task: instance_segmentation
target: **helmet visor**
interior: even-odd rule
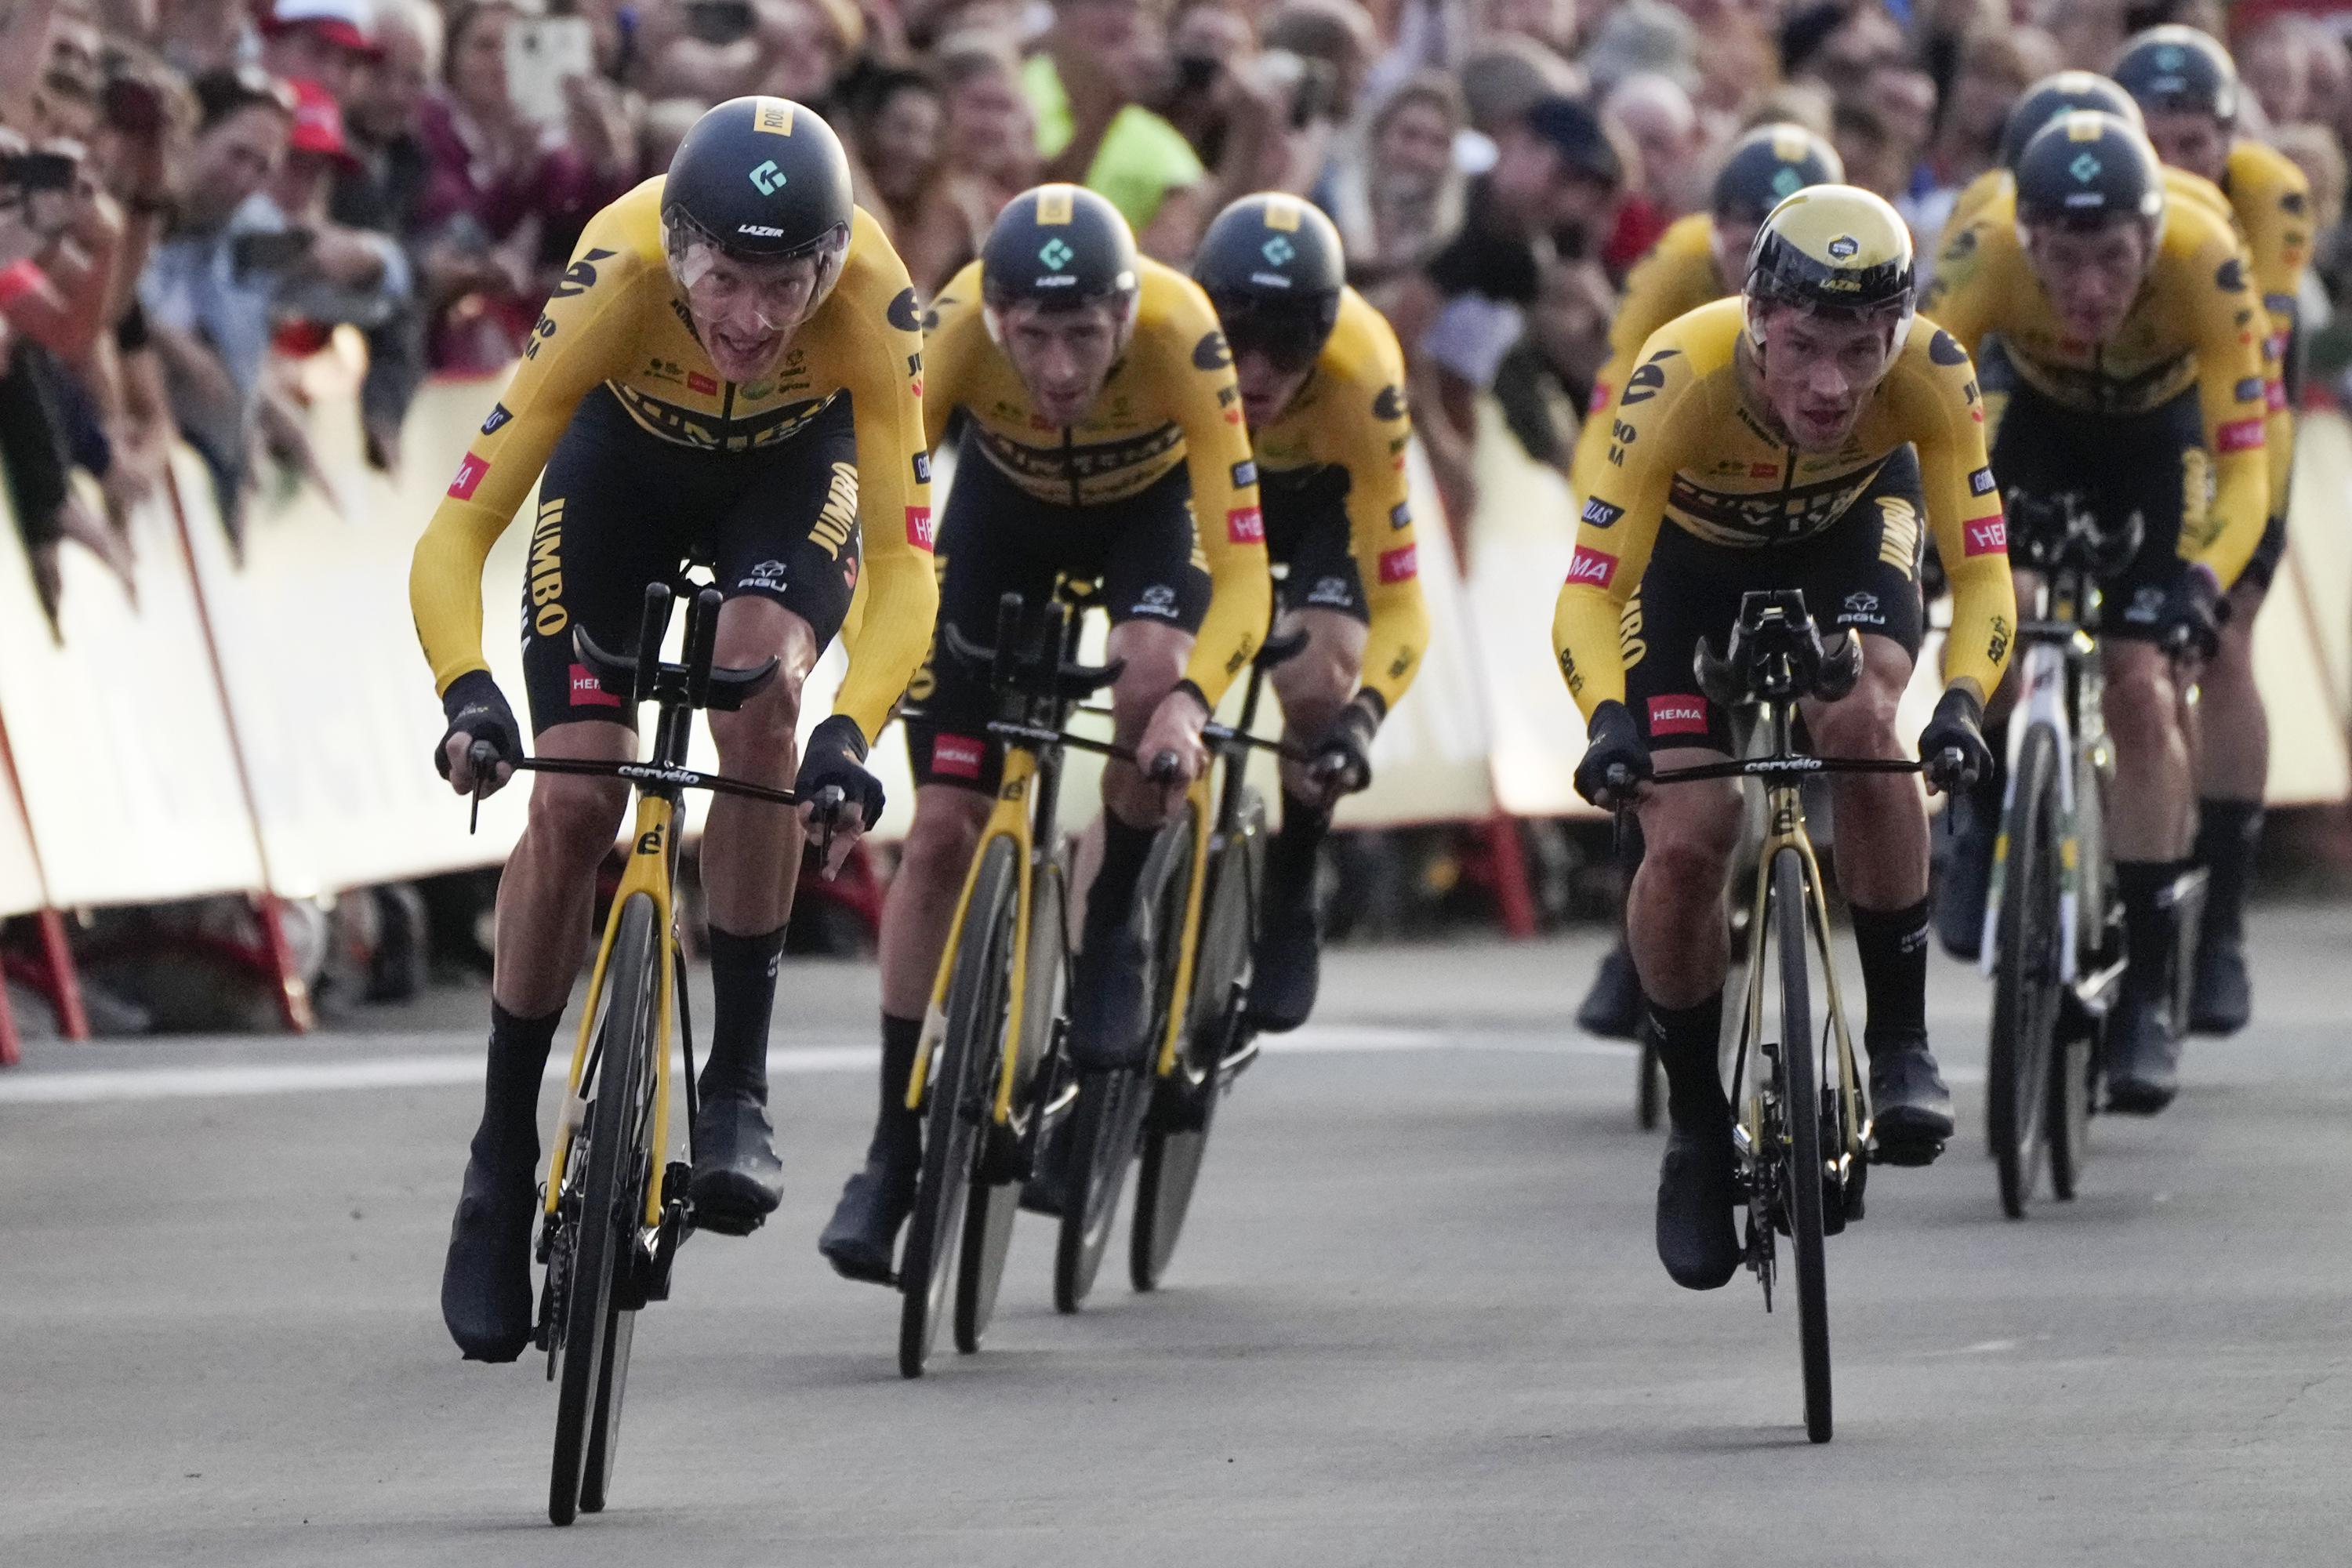
[[[1235,356],[1253,352],[1263,355],[1275,368],[1287,374],[1306,369],[1317,360],[1328,340],[1336,319],[1338,300],[1334,298],[1286,301],[1277,309],[1246,300],[1220,298],[1213,300],[1229,348]]]
[[[754,257],[720,246],[692,226],[672,224],[667,232],[670,270],[696,317],[706,321],[731,321],[766,332],[791,331],[804,322],[823,302],[838,279],[849,239],[846,226],[837,226],[815,244],[783,257]]]

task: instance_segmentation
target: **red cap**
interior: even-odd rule
[[[331,42],[359,54],[373,54],[377,48],[373,36],[373,9],[369,0],[277,0],[261,25],[264,33],[273,35],[303,26],[313,29]]]
[[[296,105],[289,147],[291,152],[347,159],[351,156],[344,133],[342,117],[338,103],[320,85],[309,79],[291,82]]]

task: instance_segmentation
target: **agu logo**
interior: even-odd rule
[[[2006,530],[2004,518],[1998,516],[1991,518],[1966,523],[1964,551],[1968,557],[2006,552]]]
[[[1227,515],[1227,527],[1229,542],[1235,544],[1264,544],[1265,531],[1261,508],[1250,507],[1231,510]]]
[[[593,706],[616,708],[623,706],[621,699],[603,687],[593,673],[584,665],[574,663],[569,667],[569,694],[571,707]]]
[[[1567,581],[1571,584],[1581,584],[1605,588],[1611,584],[1619,562],[1616,556],[1580,545],[1576,551],[1570,565]]]
[[[463,459],[447,490],[448,497],[461,500],[472,499],[482,479],[486,476],[488,467],[487,462],[469,453]]]
[[[1707,731],[1706,704],[1703,697],[1685,695],[1666,695],[1649,698],[1649,730],[1653,736],[1674,734],[1705,734]]]
[[[1379,557],[1379,577],[1381,584],[1398,584],[1417,579],[1417,545],[1408,544],[1381,553]]]
[[[969,779],[980,778],[984,752],[984,743],[977,738],[943,733],[935,735],[931,756],[931,770],[935,774]]]

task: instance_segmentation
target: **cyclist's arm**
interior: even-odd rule
[[[1948,225],[1946,239],[1937,258],[1934,279],[1919,301],[1919,313],[1931,316],[1971,358],[1980,353],[1984,337],[1996,328],[2008,268],[2000,264],[1999,251],[2014,248],[2013,229],[2008,229],[2008,203],[1987,203],[1970,223]]]
[[[1619,628],[1625,605],[1639,588],[1661,526],[1679,455],[1680,414],[1693,380],[1686,353],[1660,352],[1674,346],[1664,332],[1648,342],[1639,371],[1656,370],[1659,379],[1628,406],[1622,390],[1616,406],[1599,417],[1612,438],[1605,446],[1593,491],[1584,501],[1570,572],[1557,600],[1552,631],[1555,654],[1570,693],[1588,720],[1600,703],[1626,697]],[[1615,428],[1621,422],[1633,431],[1630,440]]]
[[[982,308],[980,263],[968,265],[942,289],[924,320],[922,403],[926,449],[936,453],[945,437],[948,423],[971,387],[976,356],[994,351],[987,336]]]
[[[1945,647],[1943,674],[1947,686],[1973,681],[1979,700],[1988,700],[2000,682],[2013,644],[2016,610],[2000,489],[1989,464],[1975,369],[1948,333],[1923,318],[1914,322],[1914,342],[1925,333],[1926,354],[1907,353],[1893,390],[1901,397],[1918,458],[1927,519],[1949,581],[1953,602],[1951,627]]]
[[[1246,665],[1268,626],[1272,600],[1255,463],[1242,413],[1237,384],[1209,300],[1188,279],[1179,279],[1156,336],[1158,367],[1144,384],[1171,389],[1171,415],[1183,430],[1199,546],[1212,579],[1212,598],[1195,643],[1185,677],[1213,710],[1235,675]]]
[[[2198,389],[2206,445],[2215,472],[2211,508],[2200,538],[2181,537],[2179,554],[2210,570],[2221,589],[2229,589],[2258,547],[2269,515],[2269,476],[2264,427],[2267,407],[2260,339],[2265,325],[2252,284],[2236,253],[2236,241],[2216,222],[2214,238],[2198,249],[2190,265],[2190,321],[2199,368]]]
[[[486,421],[414,551],[409,594],[418,636],[440,691],[467,671],[487,668],[481,647],[483,570],[489,552],[534,485],[582,398],[628,359],[633,300],[650,280],[610,210],[589,224],[557,295],[549,299],[523,357]]]
[[[862,210],[852,259],[829,309],[846,308],[842,381],[851,395],[860,480],[861,584],[867,597],[835,710],[853,720],[870,746],[922,662],[931,637],[939,594],[931,559],[933,533],[924,413],[919,387],[923,347],[917,300],[906,268]]]
[[[1639,363],[1642,348],[1651,335],[1686,309],[1683,279],[1692,262],[1662,240],[1629,274],[1623,299],[1610,328],[1610,359],[1597,375],[1575,446],[1570,468],[1571,495],[1581,500],[1601,479],[1595,467],[1605,459],[1611,410],[1626,381]]]
[[[2289,160],[2273,154],[2259,158],[2261,176],[2241,216],[2269,329],[2263,343],[2269,413],[2265,431],[2272,513],[2284,511],[2293,458],[2293,409],[2300,385],[2299,293],[2310,247],[2310,194],[2307,177]]]
[[[1349,475],[1348,507],[1351,545],[1370,614],[1360,689],[1375,697],[1383,714],[1393,709],[1415,677],[1429,635],[1429,616],[1418,576],[1417,540],[1410,508],[1405,451],[1413,431],[1402,393],[1405,374],[1401,351],[1385,323],[1367,306],[1363,310],[1370,351],[1340,410],[1346,424],[1345,463]]]

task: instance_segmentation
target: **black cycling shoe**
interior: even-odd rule
[[[1042,1132],[1034,1156],[1032,1173],[1024,1184],[1018,1205],[1023,1211],[1057,1218],[1062,1215],[1066,1186],[1071,1120],[1066,1114],[1049,1121]]]
[[[1870,1058],[1869,1080],[1877,1159],[1886,1164],[1921,1167],[1933,1163],[1955,1131],[1952,1100],[1922,1030],[1867,1043]]]
[[[1267,906],[1254,953],[1246,1015],[1251,1026],[1264,1033],[1286,1033],[1299,1027],[1310,1016],[1318,988],[1320,933],[1311,897]]]
[[[1660,1173],[1655,1221],[1656,1249],[1671,1279],[1687,1289],[1714,1289],[1727,1284],[1744,1257],[1734,1219],[1739,1194],[1736,1178],[1737,1161],[1727,1116],[1701,1131],[1671,1123]]]
[[[1980,787],[1955,792],[1947,809],[1953,815],[1948,835],[1939,831],[1937,844],[1941,868],[1935,892],[1935,921],[1939,941],[1950,956],[1973,963],[1980,954],[2001,801],[2000,793]]]
[[[887,1285],[895,1284],[894,1258],[898,1234],[914,1205],[919,1170],[919,1152],[912,1149],[887,1153],[871,1152],[866,1165],[848,1179],[835,1210],[821,1236],[818,1247],[838,1274],[848,1279]]]
[[[1141,1064],[1143,1051],[1151,951],[1142,938],[1128,929],[1106,934],[1091,932],[1073,965],[1068,1046],[1072,1064],[1082,1072],[1130,1068]]]
[[[2189,1026],[2192,1032],[2202,1035],[2230,1036],[2243,1028],[2251,1018],[2251,983],[2241,942],[2216,941],[2200,947],[2196,955]]]
[[[2142,995],[2126,987],[2106,1026],[2107,1059],[2105,1068],[2109,1110],[2128,1114],[2153,1115],[2166,1109],[2177,1095],[2180,1045],[2162,997]]]
[[[1639,978],[1622,934],[1599,965],[1590,988],[1574,1017],[1583,1032],[1601,1038],[1637,1040],[1643,1007]]]
[[[441,1298],[445,1324],[466,1360],[499,1363],[514,1361],[532,1340],[534,1297],[531,1279],[532,1230],[540,1212],[534,1151],[524,1162],[487,1163],[478,1157],[468,1159],[446,1259]]]
[[[698,1227],[729,1235],[744,1235],[758,1227],[781,1202],[782,1170],[772,1146],[773,1131],[763,1106],[744,1094],[707,1097],[700,1106],[694,1128],[695,1160],[689,1190]]]

